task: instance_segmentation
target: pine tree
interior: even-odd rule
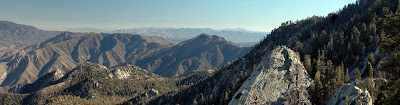
[[[321,74],[319,70],[317,70],[317,71],[314,78],[315,84],[314,96],[314,100],[317,104],[321,104],[323,103],[322,98],[324,97],[323,92],[323,85],[321,81]]]
[[[352,65],[354,61],[353,51],[350,43],[348,43],[347,46],[346,52],[346,56],[344,60],[345,60],[346,67]]]
[[[358,68],[356,68],[354,73],[355,79],[359,80],[360,82],[361,78],[361,73]]]
[[[343,68],[344,70],[343,64],[341,65],[336,67],[335,73],[336,77],[335,80],[336,78],[335,83],[335,89],[340,87],[340,86],[344,84],[344,72]]]
[[[371,64],[371,63],[368,62],[367,69],[368,67],[368,76],[369,78],[373,78],[374,74],[374,70]]]
[[[340,68],[340,69],[339,73],[341,74],[339,74],[341,78],[339,78],[340,80],[340,84],[343,85],[345,81],[345,76],[344,69],[345,71],[344,66],[343,62],[342,62],[339,68]]]
[[[345,44],[345,39],[344,41],[345,36],[344,38],[344,33],[345,32],[341,31],[338,36],[338,39],[336,43],[337,44],[336,47],[338,48],[335,48],[340,50],[338,52],[340,53],[337,55],[341,55],[344,53],[341,53],[345,51],[343,50],[342,49],[346,47]],[[342,58],[342,56],[341,56],[337,58]]]
[[[358,55],[356,57],[356,62],[358,63],[360,59]]]
[[[372,51],[369,55],[368,61],[373,65],[375,65],[375,57],[373,52]]]
[[[294,51],[299,52],[300,52],[301,48],[302,50],[303,44],[299,41],[297,41],[295,46]]]
[[[326,31],[324,30],[322,30],[320,36],[319,35],[320,46],[323,46],[329,41],[329,37]]]
[[[305,54],[303,63],[307,71],[310,75],[311,75],[315,74],[312,72],[311,56],[310,55],[306,55]]]
[[[345,83],[349,83],[350,81],[350,76],[348,68],[346,68],[345,82]]]
[[[323,82],[326,84],[324,90],[325,88],[324,95],[324,99],[323,97],[324,102],[327,102],[328,102],[331,97],[332,97],[334,92],[336,89],[336,80],[335,76],[334,66],[332,62],[333,61],[328,60],[326,63],[325,69],[326,71],[326,80]],[[327,103],[323,103],[325,104]]]
[[[325,66],[324,62],[319,59],[316,61],[316,70],[320,72],[320,77],[321,81],[325,81],[325,74],[324,76],[325,72],[325,67],[323,66]]]
[[[354,44],[355,42],[355,45],[359,45],[360,43],[360,39],[359,39],[361,35],[361,33],[355,25],[352,29],[351,38]]]

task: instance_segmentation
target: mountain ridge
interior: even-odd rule
[[[47,41],[26,48],[20,52],[8,56],[1,59],[2,68],[5,68],[3,78],[1,85],[3,87],[11,86],[11,91],[16,91],[20,88],[17,84],[31,83],[32,82],[42,75],[57,69],[60,69],[65,72],[73,68],[78,64],[83,62],[90,61],[106,65],[107,66],[114,66],[125,63],[126,59],[140,59],[167,46],[171,46],[172,44],[165,40],[153,40],[150,38],[143,37],[139,35],[123,34],[107,34],[85,33],[75,33],[65,32]]]
[[[123,29],[112,31],[114,32],[121,33],[125,33],[140,34],[146,36],[161,37],[172,41],[178,43],[191,39],[197,36],[198,35],[203,33],[211,35],[217,35],[240,46],[248,47],[252,46],[258,42],[262,38],[266,36],[267,32],[256,32],[244,30],[216,30],[209,28],[159,28],[152,27],[148,28],[141,28]]]
[[[243,48],[236,46],[220,37],[204,34],[185,42],[188,43],[194,43],[190,45],[184,43],[175,45],[169,41],[161,38],[153,37],[145,37],[140,35],[124,34],[117,33],[113,34],[101,33],[82,33],[64,32],[59,35],[41,43],[27,47],[16,54],[10,53],[0,59],[0,68],[4,68],[3,75],[0,76],[1,88],[10,92],[15,92],[26,83],[31,83],[35,80],[44,75],[58,69],[66,73],[80,63],[87,62],[95,62],[110,67],[121,65],[129,63],[130,64],[138,65],[152,72],[165,76],[177,76],[193,70],[199,70],[210,69],[215,66],[219,66],[226,62],[244,54],[249,48]],[[155,66],[151,63],[160,58],[152,57],[157,56],[163,57],[169,54],[172,54],[168,60],[162,64],[167,64],[167,65]],[[231,54],[227,55],[220,54],[221,50],[218,48],[222,46],[229,46],[228,52],[235,51],[239,51],[243,50],[242,53]],[[210,63],[214,59],[206,59],[203,57],[209,57],[215,54],[219,57],[218,63]],[[170,63],[172,62],[187,62],[175,64],[184,68],[173,68],[166,63]],[[193,54],[187,52],[184,58],[175,58],[188,51],[191,50],[198,52]],[[217,48],[215,52],[208,52],[206,51],[211,48]],[[175,52],[175,49],[180,49],[179,52]],[[151,62],[145,62],[145,59]],[[175,59],[175,61],[170,61],[171,59]],[[174,74],[168,74],[168,72],[172,73]]]
[[[178,76],[185,73],[185,72],[189,72],[193,70],[203,70],[212,68],[215,66],[221,66],[225,63],[230,61],[241,55],[244,55],[250,48],[239,47],[227,41],[223,38],[215,35],[211,36],[206,34],[201,34],[201,35],[173,46],[172,47],[143,60],[139,60],[135,65],[142,67],[150,71],[154,71],[154,73],[170,77],[174,76]]]

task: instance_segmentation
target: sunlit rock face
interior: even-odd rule
[[[299,103],[306,104],[311,104],[311,103],[308,97],[309,96],[306,90],[306,88],[310,86],[313,81],[308,74],[306,70],[300,61],[299,55],[293,51],[286,47],[281,46],[274,49],[269,57],[263,61],[257,66],[257,70],[253,72],[247,80],[243,84],[240,88],[235,94],[229,104],[232,105],[236,105],[240,104],[244,105],[249,104],[279,104],[295,104]]]

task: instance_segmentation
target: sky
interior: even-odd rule
[[[16,23],[30,25],[46,30],[56,30],[63,31],[70,28],[98,28],[111,30],[118,29],[124,29],[144,27],[160,27],[183,28],[202,28],[225,29],[243,28],[248,30],[255,31],[268,32],[275,28],[279,27],[281,23],[291,20],[296,21],[315,15],[320,16],[325,16],[329,13],[337,11],[349,3],[353,3],[357,0],[0,0],[0,20],[16,22]]]

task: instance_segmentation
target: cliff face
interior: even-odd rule
[[[300,99],[300,103],[311,104],[308,98],[308,93],[306,89],[313,81],[310,77],[301,63],[298,55],[293,51],[286,47],[278,47],[274,49],[269,57],[258,65],[257,68],[243,84],[235,94],[231,101],[229,103],[230,105],[245,104],[296,104],[298,99]]]

